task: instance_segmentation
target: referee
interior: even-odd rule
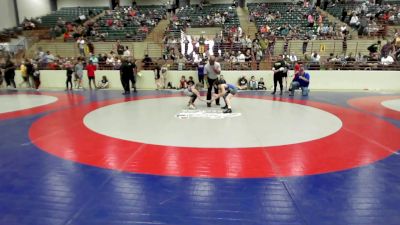
[[[134,80],[134,75],[135,65],[131,62],[126,59],[126,58],[122,58],[122,63],[120,67],[120,71],[121,83],[124,89],[124,93],[121,94],[126,95],[130,94],[130,82],[132,79],[133,78]],[[136,92],[136,87],[135,90]]]
[[[211,100],[212,92],[213,87],[216,94],[218,94],[218,88],[215,87],[214,84],[215,81],[218,80],[218,76],[221,72],[221,67],[219,63],[217,62],[215,62],[215,56],[210,56],[209,62],[208,62],[204,68],[204,71],[205,77],[208,83],[207,98],[207,107],[211,107],[211,103],[209,101]],[[219,98],[217,98],[216,101],[216,105],[220,105],[219,100]]]

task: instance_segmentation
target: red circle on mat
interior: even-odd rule
[[[73,105],[78,103],[84,100],[84,97],[80,95],[70,94],[57,93],[45,92],[39,92],[37,93],[26,93],[4,94],[0,94],[1,95],[16,95],[20,94],[27,95],[39,95],[52,96],[57,98],[57,101],[48,104],[21,110],[14,111],[12,112],[0,113],[0,120],[5,119],[9,119],[16,118],[24,116],[27,116],[44,112],[57,109],[60,109],[60,107]]]
[[[164,97],[168,96],[149,96],[120,100],[113,100],[93,103],[83,106],[53,113],[40,119],[32,125],[29,133],[32,143],[49,153],[65,159],[93,166],[136,173],[171,176],[178,176],[224,178],[246,178],[269,177],[296,176],[318,174],[348,169],[369,164],[389,156],[400,149],[400,130],[393,125],[376,117],[353,110],[329,104],[302,100],[284,99],[277,99],[281,101],[305,105],[321,109],[331,113],[340,118],[343,124],[342,128],[332,135],[319,139],[303,143],[269,147],[243,148],[196,148],[155,145],[122,140],[105,136],[92,131],[84,125],[83,118],[90,112],[98,108],[121,102]],[[272,100],[268,97],[254,96],[246,96],[246,98],[254,98],[262,100]]]
[[[369,97],[365,97],[350,99],[348,102],[348,104],[356,108],[381,116],[398,120],[400,120],[400,112],[394,110],[386,107],[381,104],[381,103],[385,101],[390,100],[400,99],[400,96],[373,96]]]

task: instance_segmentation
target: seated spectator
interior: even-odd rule
[[[359,28],[357,27],[361,24],[360,23],[358,16],[356,14],[352,14],[354,15],[352,16],[349,23],[350,25],[351,26],[355,28]]]
[[[123,51],[123,56],[126,57],[130,57],[131,55],[131,53],[128,46],[126,46],[125,49],[124,53]]]
[[[394,63],[394,60],[392,56],[388,55],[384,55],[381,59],[381,64],[385,66],[386,66],[390,65]]]
[[[102,76],[102,80],[98,82],[98,84],[97,88],[101,89],[105,89],[109,88],[109,82],[106,76]]]
[[[263,79],[262,76],[258,82],[258,88],[256,89],[261,90],[266,90],[265,84]]]
[[[146,54],[143,60],[142,59],[143,67],[145,68],[149,68],[152,64],[152,59]]]
[[[294,95],[294,91],[299,88],[302,90],[302,96],[308,96],[309,91],[310,75],[304,71],[304,67],[301,67],[298,73],[296,73],[292,82],[289,89],[290,93],[289,96],[293,96]]]
[[[320,60],[320,55],[316,52],[314,52],[311,56],[311,62],[317,64],[319,64]]]
[[[258,82],[255,78],[255,76],[251,76],[251,78],[249,82],[249,89],[252,90],[257,90],[258,88]]]
[[[246,78],[244,77],[246,76],[243,76],[239,78],[238,83],[240,89],[242,90],[246,90],[248,88],[247,84],[248,86],[248,82]]]
[[[185,77],[186,76],[182,76],[179,83],[178,89],[183,89],[187,88],[187,81]]]
[[[223,75],[220,75],[218,79],[219,83],[222,84],[226,84],[226,80],[224,79]]]
[[[195,83],[192,76],[189,76],[189,78],[187,82],[188,87],[190,85],[194,85]]]
[[[378,41],[378,42],[371,45],[366,49],[369,51],[370,55],[372,55],[378,52],[379,48],[381,44],[381,41]]]
[[[246,57],[245,56],[240,50],[238,53],[237,60],[236,61],[240,63],[246,62],[245,61]]]
[[[341,26],[340,29],[341,33],[340,33],[342,38],[344,38],[344,36],[346,36],[349,32],[346,25],[345,24]]]
[[[298,59],[294,52],[293,51],[289,57],[290,62],[293,64],[298,61]]]

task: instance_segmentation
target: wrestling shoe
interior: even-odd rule
[[[194,110],[195,109],[197,108],[193,105],[190,105],[189,108],[190,109]]]
[[[221,109],[228,109],[228,106],[226,104],[223,108],[222,106]]]
[[[226,109],[226,110],[222,112],[224,113],[232,113],[232,110],[230,109]]]

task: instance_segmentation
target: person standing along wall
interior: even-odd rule
[[[89,60],[89,64],[86,67],[88,79],[89,84],[89,88],[92,89],[91,82],[92,80],[94,88],[96,88],[95,75],[96,67],[91,60],[90,62]]]
[[[4,73],[5,79],[7,86],[8,87],[13,86],[11,87],[16,88],[15,80],[14,79],[15,75],[15,71],[16,67],[14,63],[13,63],[9,57],[8,57],[5,64],[4,69]]]

